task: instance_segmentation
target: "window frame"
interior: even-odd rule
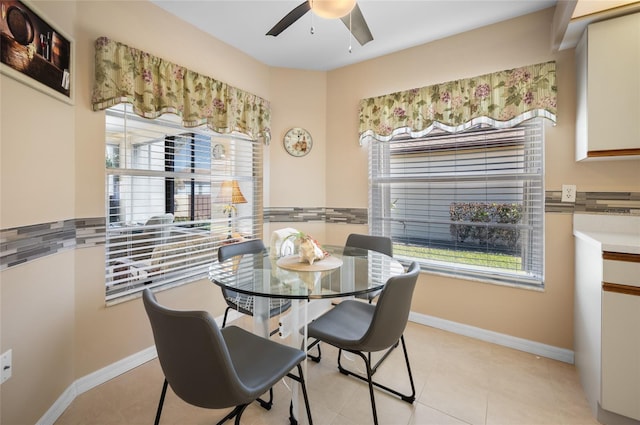
[[[407,136],[398,136],[388,142],[371,141],[369,147],[369,226],[371,234],[391,237],[394,244],[394,256],[405,262],[418,261],[424,271],[449,277],[534,289],[544,289],[544,119],[535,118],[513,128],[525,130],[521,145],[522,169],[491,176],[489,171],[478,172],[476,176],[465,176],[456,168],[449,180],[441,176],[436,177],[428,176],[418,183],[418,165],[403,176],[399,170],[396,176],[393,170],[393,149],[398,156],[398,147],[401,142],[409,149],[414,140],[413,153],[428,151],[421,146],[427,146],[431,140],[441,138],[440,152],[436,148],[431,151],[432,158],[448,149],[455,149],[459,152],[468,152],[481,146],[480,150],[486,154],[492,144],[484,142],[476,143],[473,138],[488,131],[507,132],[511,129],[476,128],[453,135],[440,130],[420,138],[412,139]],[[465,221],[457,222],[450,217],[436,216],[434,208],[443,209],[444,200],[431,200],[432,193],[442,189],[426,189],[436,181],[442,186],[447,182],[464,186],[466,180],[479,183],[481,174],[485,180],[484,190],[488,193],[491,179],[518,180],[522,182],[523,204],[521,208],[524,222],[515,224],[499,223],[485,225],[487,229],[495,228],[512,229],[520,238],[516,240],[521,253],[521,266],[523,271],[510,271],[492,266],[471,265],[449,260],[436,259],[433,251],[425,249],[437,246],[437,236],[443,241],[443,233],[430,235],[436,225],[449,226],[458,223],[479,228],[479,223]],[[421,237],[429,242],[411,241],[405,224],[404,237],[398,233],[394,215],[398,202],[392,194],[392,187],[408,186],[412,182],[426,194],[413,193],[415,205],[421,205],[414,197],[424,196],[427,210],[413,214],[417,217],[422,216],[425,220],[422,225],[428,229]],[[425,159],[431,166],[440,165],[437,159]],[[452,251],[462,251],[462,246],[452,242]],[[502,151],[508,149],[508,141],[499,145]],[[406,190],[405,200],[412,199]],[[485,253],[491,253],[491,248],[487,247]],[[468,196],[470,192],[466,192],[459,197]],[[447,142],[447,137],[456,140]],[[454,260],[459,260],[456,252]],[[512,142],[515,146],[521,142]]]
[[[106,130],[105,147],[105,212],[107,217],[105,236],[105,301],[108,306],[138,297],[144,288],[166,289],[204,279],[220,245],[229,243],[227,233],[233,233],[233,240],[262,238],[262,202],[263,150],[262,143],[239,134],[220,135],[205,127],[183,128],[178,115],[166,114],[152,120],[136,116],[127,104],[107,109],[105,113]],[[246,198],[246,203],[234,206],[234,216],[230,217],[224,204],[217,198],[223,181],[237,180]],[[227,148],[227,155],[221,159],[213,157],[212,146],[223,143]],[[197,207],[194,192],[202,196],[203,207]],[[153,220],[171,214],[171,222],[158,222]],[[183,203],[179,211],[177,201],[178,189]],[[149,141],[134,141],[142,133]],[[176,137],[183,138],[181,143],[175,143]]]

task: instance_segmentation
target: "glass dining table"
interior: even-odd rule
[[[381,290],[389,278],[404,273],[404,268],[400,262],[394,258],[378,252],[357,248],[327,245],[322,247],[328,254],[324,259],[310,264],[300,262],[297,254],[278,258],[270,253],[244,255],[220,263],[216,261],[209,267],[209,279],[215,284],[235,293],[246,302],[253,302],[254,333],[269,337],[268,322],[272,308],[269,299],[277,298],[291,301],[292,315],[298,313],[303,321],[298,329],[319,313],[317,308],[309,309],[312,304],[330,305],[332,298],[342,298],[356,296]],[[280,336],[285,337],[293,333],[294,326],[287,326],[286,319],[281,321]],[[289,303],[283,303],[283,314],[289,307]],[[322,303],[310,303],[316,300],[326,300]]]
[[[253,314],[253,332],[266,338],[270,337],[269,324],[274,308],[271,299],[288,300],[282,303],[279,319],[279,335],[291,345],[297,347],[308,347],[306,324],[332,307],[332,300],[339,298],[353,297],[381,290],[389,278],[404,273],[404,266],[394,258],[375,251],[350,247],[323,245],[323,249],[329,254],[324,259],[310,264],[300,262],[298,254],[277,258],[273,253],[251,254],[233,258],[221,263],[214,261],[209,267],[209,279],[215,284],[224,288],[236,295],[239,301],[252,304]],[[293,417],[297,417],[297,386],[293,386]],[[308,377],[305,363],[304,372]]]

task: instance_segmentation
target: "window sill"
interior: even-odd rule
[[[421,266],[421,273],[453,279],[465,281],[477,282],[479,283],[506,287],[537,292],[545,292],[545,288],[544,283],[539,285],[524,283],[515,283],[502,280],[493,279],[480,277],[481,276],[472,276],[468,274],[463,274],[457,273],[453,270],[449,272],[449,271],[436,270],[423,262],[420,262]],[[416,259],[397,257],[406,266],[411,261]]]

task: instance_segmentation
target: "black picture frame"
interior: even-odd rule
[[[69,36],[49,22],[44,15],[32,5],[25,1],[15,0],[0,0],[0,72],[33,88],[70,104],[74,104],[74,42]]]

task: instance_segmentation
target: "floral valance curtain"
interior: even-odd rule
[[[194,127],[205,124],[213,130],[220,133],[238,132],[247,135],[253,139],[263,138],[267,144],[270,138],[270,103],[264,99],[229,85],[110,39],[102,37],[95,42],[95,79],[92,100],[93,110],[102,110],[120,103],[131,103],[135,113],[146,118],[155,118],[165,113],[175,113],[182,117],[184,127]]]
[[[360,142],[371,138],[382,141],[388,141],[393,137],[400,134],[408,134],[412,137],[420,137],[437,128],[452,132],[457,132],[482,124],[487,124],[497,128],[507,128],[517,125],[523,121],[538,116],[545,117],[555,122],[557,106],[556,65],[553,61],[440,84],[361,100],[359,112],[360,124],[359,130]]]

